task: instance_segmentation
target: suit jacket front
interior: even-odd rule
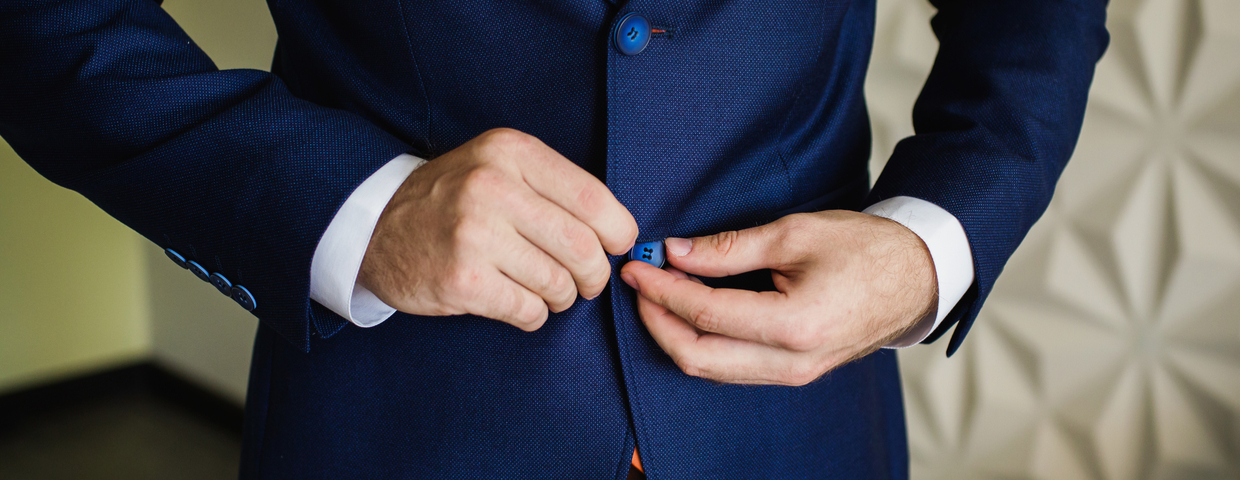
[[[908,457],[895,353],[877,352],[800,388],[721,385],[683,375],[640,326],[632,292],[616,277],[606,294],[553,316],[532,334],[483,318],[395,316],[372,330],[357,328],[308,299],[310,260],[323,230],[353,189],[387,161],[404,152],[432,159],[491,127],[511,127],[533,134],[604,181],[637,218],[643,240],[701,235],[766,223],[788,213],[833,208],[857,209],[899,194],[926,199],[951,212],[964,225],[974,257],[976,282],[931,339],[955,327],[947,351],[956,350],[1007,258],[1044,209],[1078,135],[1093,67],[1107,45],[1103,1],[939,0],[934,25],[941,53],[913,113],[917,134],[901,142],[871,192],[867,174],[870,140],[862,89],[875,25],[873,0],[613,2],[606,0],[269,1],[280,36],[273,72],[218,69],[154,2],[147,0],[14,0],[0,5],[0,134],[42,175],[83,195],[155,243],[177,251],[253,292],[260,322],[247,405],[243,478],[623,478],[635,444],[651,478],[906,478]],[[611,43],[617,18],[638,11],[662,31],[639,55],[621,55]],[[718,285],[769,290],[770,274],[760,272],[713,281]]]

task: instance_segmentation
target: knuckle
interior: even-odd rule
[[[498,128],[483,132],[475,139],[473,152],[474,157],[486,163],[492,163],[505,161],[511,157],[511,151],[520,141],[521,132],[512,129]]]
[[[796,229],[804,227],[809,214],[803,213],[797,213],[781,217],[778,222],[780,226],[786,229]]]
[[[719,325],[719,320],[718,315],[714,312],[709,303],[700,303],[695,305],[689,310],[690,322],[702,329],[707,331],[716,332]]]
[[[794,243],[799,239],[803,239],[810,235],[810,231],[812,223],[810,214],[798,213],[781,218],[774,226],[776,230],[777,243],[784,244]]]
[[[597,239],[591,230],[583,226],[570,222],[563,227],[562,232],[562,240],[567,251],[576,262],[581,263],[594,254],[597,243]]]
[[[529,332],[533,331],[537,329],[534,325],[535,321],[532,316],[528,314],[521,313],[519,314],[515,314],[507,320],[507,323],[524,331]]]
[[[506,299],[499,305],[507,311],[512,311],[512,325],[526,331],[538,330],[547,319],[547,304],[531,295],[526,295],[520,288],[514,287],[507,290]]]
[[[451,230],[450,235],[450,240],[452,251],[458,255],[468,255],[477,245],[481,239],[489,238],[486,234],[484,225],[477,221],[461,220],[456,223]]]
[[[610,269],[608,264],[602,267],[589,270],[582,281],[582,294],[592,296],[600,294],[607,286],[610,279]]]
[[[796,362],[784,376],[784,382],[791,386],[804,386],[816,380],[820,375],[819,369],[811,363],[807,362]]]
[[[547,305],[557,310],[563,310],[571,305],[576,296],[576,285],[571,275],[567,270],[543,260],[540,254],[530,253],[522,263],[529,266],[524,274],[527,279],[529,289],[545,300]]]
[[[526,330],[534,321],[533,310],[526,305],[526,298],[513,288],[507,288],[495,301],[495,307],[502,312],[510,312],[510,321],[513,325]]]
[[[718,233],[714,238],[713,247],[720,256],[728,256],[732,251],[734,247],[738,244],[739,236],[739,232],[734,230]]]
[[[505,174],[497,168],[484,165],[480,165],[470,170],[465,176],[464,182],[466,191],[471,194],[476,195],[482,194],[483,195],[494,193],[506,187],[507,179]]]
[[[488,130],[479,135],[479,138],[483,144],[490,145],[504,145],[520,141],[525,134],[517,130],[510,128],[501,127]]]
[[[511,128],[496,128],[487,131],[479,136],[482,153],[492,160],[508,159],[511,150],[531,146],[536,140],[533,136]]]
[[[457,267],[450,270],[444,282],[445,291],[457,299],[468,298],[475,287],[479,283],[481,276],[480,272],[473,268],[467,267]]]
[[[682,356],[673,359],[678,368],[684,373],[689,376],[696,377],[704,377],[705,373],[703,367],[697,361],[684,356]]]
[[[623,245],[623,246],[619,248],[623,248],[635,242],[639,233],[639,228],[635,221],[628,221],[623,228],[623,232],[621,234],[621,238],[619,243]],[[626,217],[628,214],[626,210]]]
[[[517,326],[525,331],[530,332],[537,330],[545,324],[548,316],[548,311],[545,306],[536,302],[528,302],[519,318],[520,325]]]
[[[565,294],[570,293],[575,288],[575,284],[571,275],[566,270],[557,267],[550,270],[547,275],[546,284],[548,290]]]
[[[599,245],[608,253],[619,255],[626,253],[626,249],[635,244],[639,232],[635,222],[624,219],[609,220],[605,221],[603,226],[599,228],[597,237]],[[625,215],[628,215],[626,210]]]
[[[545,317],[534,314],[523,314],[515,318],[514,325],[524,331],[529,332],[535,331],[542,327],[545,323]]]
[[[561,269],[557,269],[550,274],[548,281],[548,290],[553,298],[555,304],[564,306],[566,308],[572,304],[576,296],[576,286],[570,274]]]
[[[813,380],[808,380],[801,376],[793,375],[789,375],[783,382],[786,386],[797,387],[801,387],[809,384]]]
[[[573,297],[566,300],[546,305],[548,312],[560,313],[565,311],[572,307],[575,302]]]
[[[789,350],[801,352],[808,352],[817,349],[821,343],[821,336],[818,332],[811,328],[802,324],[797,324],[784,329],[784,332],[778,340],[780,346]]]
[[[596,216],[603,210],[603,196],[598,187],[592,183],[590,183],[581,187],[575,198],[576,204],[584,214],[591,217]]]

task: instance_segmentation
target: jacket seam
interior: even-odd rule
[[[782,168],[789,192],[795,191],[788,161],[784,152],[785,132],[798,103],[807,88],[808,81],[800,84],[786,113],[774,145],[775,155]],[[826,40],[826,31],[825,33],[827,15],[825,11],[820,16],[819,37],[816,50],[811,64],[815,69],[819,68],[823,44]]]
[[[427,92],[426,83],[423,79],[418,59],[412,44],[408,23],[408,17],[406,9],[405,2],[398,2],[400,10],[401,22],[402,29],[407,50],[414,69],[414,73],[417,79],[420,92],[423,99],[425,110],[427,157],[432,157],[425,160],[429,160],[438,155],[433,139],[433,116],[431,103]]]

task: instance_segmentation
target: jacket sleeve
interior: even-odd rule
[[[255,299],[254,315],[301,349],[308,349],[311,335],[329,336],[344,323],[308,299],[310,264],[317,242],[336,211],[356,186],[388,161],[410,148],[361,116],[299,100],[273,74],[252,70],[219,70],[155,2],[148,0],[12,0],[0,3],[0,133],[22,158],[48,179],[80,193],[114,217],[162,247],[169,248],[244,287]]]
[[[926,342],[933,341],[956,325],[947,352],[949,356],[958,349],[1007,260],[1048,205],[1056,183],[1078,139],[1093,72],[1109,41],[1105,25],[1105,0],[932,0],[938,11],[931,24],[941,45],[932,70],[913,110],[914,135],[899,142],[865,204],[903,195],[924,199],[943,208],[959,219],[968,237],[975,268],[975,282]]]

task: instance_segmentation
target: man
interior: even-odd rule
[[[902,141],[870,192],[866,167],[870,146],[862,88],[873,32],[874,2],[706,2],[582,1],[270,2],[280,38],[272,73],[217,69],[155,4],[146,0],[28,1],[0,4],[0,133],[41,174],[86,196],[261,319],[248,391],[243,478],[625,478],[639,464],[651,478],[906,478],[908,465],[899,380],[893,348],[934,340],[955,326],[947,353],[956,350],[1007,258],[1042,211],[1077,138],[1092,70],[1107,44],[1102,1],[938,1],[939,56],[913,114],[917,135]]]

